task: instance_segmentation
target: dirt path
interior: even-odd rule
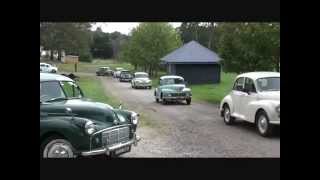
[[[131,88],[130,83],[121,83],[110,77],[99,77],[105,88],[105,92],[114,96],[123,102],[124,108],[136,111],[143,116],[143,126],[138,129],[138,134],[143,138],[139,145],[133,148],[131,152],[123,155],[123,157],[280,157],[280,132],[272,138],[264,138],[258,135],[254,126],[244,122],[240,122],[233,126],[226,126],[219,115],[218,109],[218,105],[214,105],[201,102],[194,102],[190,105],[180,104],[163,105],[156,103],[153,95],[154,89],[150,90],[140,89],[136,90]]]

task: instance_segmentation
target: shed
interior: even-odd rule
[[[179,48],[168,54],[161,59],[161,64],[165,65],[167,69],[167,73],[171,75],[177,75],[181,76],[190,84],[201,84],[220,83],[221,66],[220,63],[221,58],[214,52],[195,41],[190,41]]]

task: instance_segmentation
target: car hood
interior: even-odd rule
[[[267,100],[273,100],[280,101],[280,91],[264,91],[259,93],[259,98]]]
[[[145,82],[152,81],[148,78],[136,78],[133,80],[138,81]]]
[[[72,115],[66,113],[66,108],[71,108],[72,112],[72,114],[76,117],[84,118],[89,119],[100,125],[104,127],[108,127],[114,125],[114,118],[109,119],[106,117],[114,117],[114,112],[115,112],[119,115],[120,115],[124,116],[126,121],[120,121],[116,123],[121,124],[126,124],[130,122],[129,118],[128,118],[130,113],[127,112],[123,110],[115,109],[111,106],[107,104],[96,102],[86,99],[82,98],[84,99],[74,99],[54,102],[52,103],[44,103],[40,105],[40,112],[49,114],[47,115],[50,116],[70,116]]]
[[[164,91],[179,92],[186,91],[190,91],[190,89],[188,88],[186,88],[186,86],[182,84],[176,84],[172,85],[165,85],[160,87],[160,89],[162,89]]]

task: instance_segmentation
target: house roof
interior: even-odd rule
[[[189,41],[191,42],[185,44],[181,47],[161,58],[162,63],[218,63],[221,59],[216,53],[209,49],[203,46],[197,42],[195,41]]]

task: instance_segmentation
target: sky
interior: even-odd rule
[[[139,25],[139,23],[125,22],[114,22],[110,23],[95,23],[97,24],[93,25],[92,30],[96,30],[97,27],[101,27],[102,31],[108,33],[110,33],[115,31],[122,32],[120,33],[128,35],[133,28]],[[171,25],[175,28],[180,26],[182,24],[178,22],[170,22]]]

